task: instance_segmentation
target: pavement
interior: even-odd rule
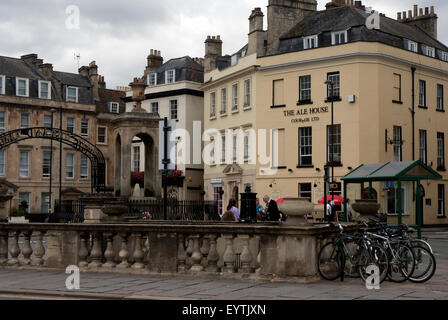
[[[271,300],[403,300],[448,300],[448,232],[435,232],[437,237],[431,237],[427,232],[423,235],[428,237],[437,258],[437,269],[433,278],[428,282],[421,284],[409,282],[398,284],[385,281],[381,285],[380,290],[368,290],[360,279],[349,278],[344,281],[323,281],[307,284],[271,282],[257,282],[245,280],[228,280],[212,278],[199,278],[191,276],[130,275],[118,274],[80,273],[80,290],[68,290],[65,285],[68,275],[61,271],[45,271],[0,269],[0,300],[21,299],[45,299],[56,300],[60,299],[145,300],[256,300],[260,301]]]

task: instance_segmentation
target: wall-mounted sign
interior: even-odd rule
[[[303,123],[319,121],[320,119],[318,115],[321,114],[328,113],[329,111],[329,107],[325,106],[323,107],[315,107],[303,108],[296,110],[287,110],[283,111],[284,117],[288,118],[292,118],[290,123]]]

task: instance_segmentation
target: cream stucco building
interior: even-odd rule
[[[362,164],[420,159],[443,176],[442,180],[421,183],[424,190],[424,225],[446,224],[447,175],[445,170],[446,126],[445,97],[448,84],[448,48],[437,40],[437,18],[432,7],[399,14],[396,21],[381,14],[376,16],[379,25],[371,24],[374,12],[357,1],[334,1],[328,4],[326,10],[316,11],[316,1],[269,1],[267,31],[263,29],[263,14],[259,8],[255,9],[249,19],[250,23],[248,45],[232,57],[224,56],[219,51],[222,39],[206,39],[206,62],[204,110],[205,129],[216,129],[221,132],[234,128],[256,128],[257,139],[248,139],[237,147],[237,153],[247,152],[257,159],[256,164],[246,162],[205,165],[204,177],[208,199],[217,199],[218,187],[224,190],[224,203],[234,196],[235,186],[242,193],[246,184],[250,184],[260,198],[266,193],[275,199],[282,197],[307,197],[314,203],[324,196],[324,167],[333,164],[336,184],[335,194],[341,194],[343,189],[340,178]],[[388,183],[376,183],[374,194],[381,205],[381,212],[388,213],[391,221],[395,220],[396,206],[395,186]],[[403,201],[406,223],[415,223],[415,185],[408,184],[403,187],[405,196]],[[231,112],[232,87],[235,83],[239,85],[239,99],[238,112]],[[220,113],[223,87],[228,89],[229,110],[223,117]],[[367,195],[360,188],[350,187],[347,196],[353,201]],[[251,105],[244,109],[245,80],[250,80],[249,94]],[[334,127],[330,128],[332,99],[334,107]],[[260,143],[260,133],[266,129],[266,143]],[[270,156],[270,165],[262,162],[265,153]],[[333,92],[325,83],[328,79],[333,82]],[[219,50],[210,50],[210,42]],[[233,140],[227,148],[233,150]]]

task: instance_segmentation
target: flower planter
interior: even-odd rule
[[[18,217],[10,217],[9,223],[26,223],[30,222],[24,217],[26,216],[20,216]]]
[[[375,216],[378,212],[380,205],[376,200],[366,199],[362,199],[364,200],[355,200],[355,202],[351,206],[352,209],[360,214],[360,216],[357,220],[364,221],[368,221],[370,217],[371,218],[375,218]]]
[[[103,213],[107,216],[105,219],[107,221],[117,222],[124,221],[124,220],[123,216],[129,211],[128,205],[121,201],[106,201],[101,209]]]
[[[286,221],[285,220],[285,225],[291,226],[298,225],[305,225],[309,223],[305,220],[305,215],[312,212],[314,208],[314,204],[310,202],[308,198],[284,198],[284,202],[279,204],[279,210],[286,214],[288,217]]]

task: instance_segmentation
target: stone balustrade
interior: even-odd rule
[[[321,245],[337,233],[336,228],[328,225],[314,225],[293,227],[272,223],[247,224],[233,223],[217,223],[155,222],[140,224],[13,224],[0,223],[0,268],[51,268],[64,269],[70,265],[77,265],[82,272],[109,272],[139,274],[174,274],[273,280],[278,279],[307,279],[311,281],[318,279],[317,262],[317,255]]]

